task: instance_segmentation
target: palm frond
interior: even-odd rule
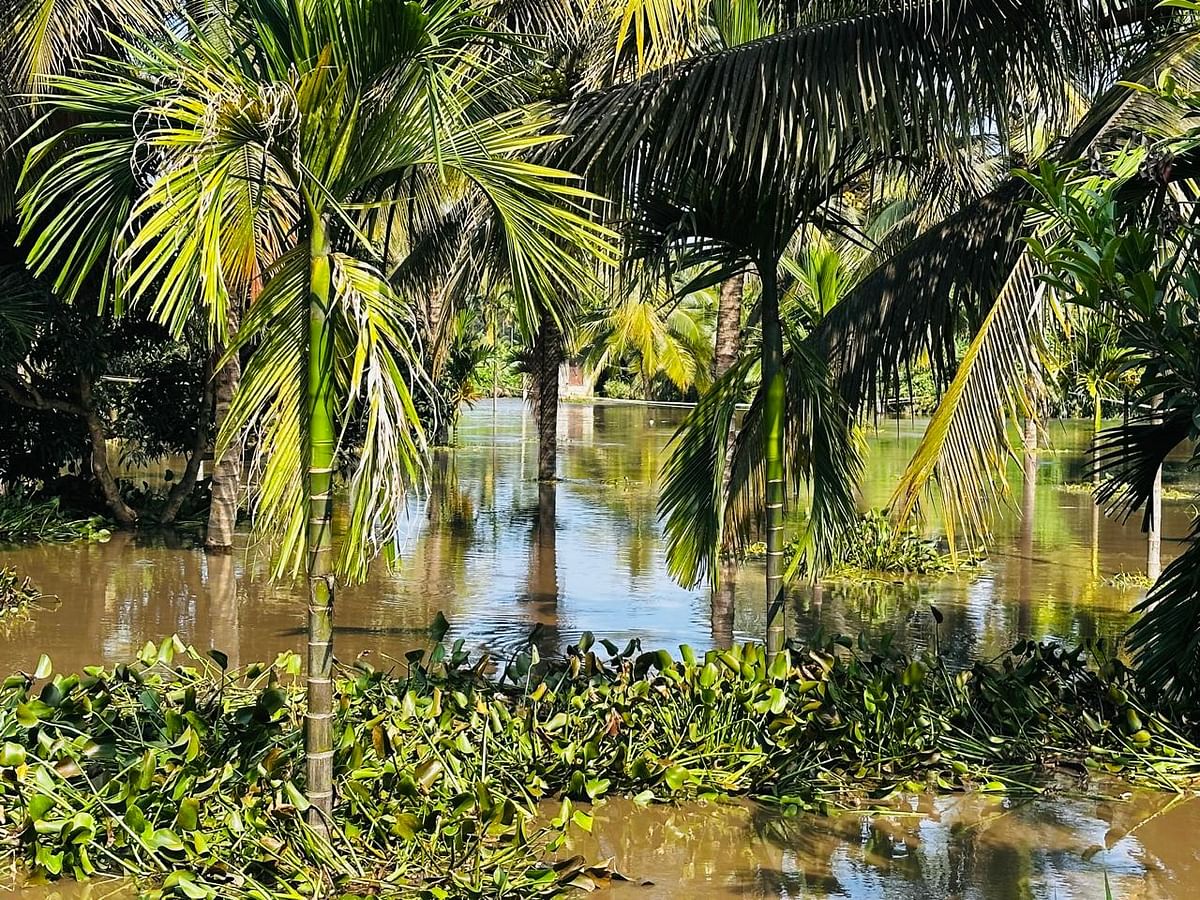
[[[798,553],[791,566],[802,566],[810,573],[818,572],[833,562],[844,532],[857,519],[856,496],[864,464],[864,447],[852,415],[833,386],[830,372],[825,361],[802,342],[793,340],[784,360],[786,401],[784,447],[784,477],[794,503],[807,485],[810,496],[808,515],[798,534]],[[763,406],[766,391],[761,386],[744,415],[733,449],[726,514],[727,541],[735,552],[743,552],[758,532],[766,497]]]
[[[859,412],[875,412],[885,392],[899,390],[906,364],[927,353],[938,382],[947,383],[958,366],[954,338],[959,326],[976,324],[1000,289],[1020,250],[1026,204],[1033,193],[1019,179],[1008,179],[999,187],[920,236],[863,278],[825,317],[809,341],[824,350],[836,375],[839,392],[851,408]]]
[[[278,573],[298,573],[304,567],[308,516],[306,434],[309,413],[306,394],[307,378],[309,259],[306,245],[301,244],[286,253],[270,268],[262,291],[248,309],[228,349],[228,356],[253,347],[221,432],[215,454],[219,459],[244,435],[252,435],[254,451],[249,477],[253,529],[259,538],[274,541],[273,553]]]
[[[1192,532],[1182,553],[1168,565],[1145,599],[1132,610],[1138,615],[1128,633],[1128,649],[1133,655],[1139,681],[1169,701],[1193,705],[1200,696],[1200,523],[1194,522]]]
[[[1112,515],[1126,519],[1145,505],[1144,529],[1150,526],[1151,507],[1149,503],[1157,475],[1169,454],[1191,435],[1193,426],[1190,410],[1176,408],[1161,413],[1161,420],[1150,416],[1102,431],[1095,441],[1092,471],[1102,476],[1096,491],[1097,500],[1106,506]]]
[[[763,441],[763,389],[759,389],[742,418],[731,456],[725,457],[736,408],[756,363],[747,355],[712,385],[675,434],[663,470],[659,511],[665,522],[668,568],[673,578],[686,587],[719,579],[719,555],[726,546],[736,553],[743,552],[759,531],[765,493]],[[828,369],[809,349],[800,344],[786,356],[787,402],[785,445],[785,481],[794,500],[807,484],[811,498],[809,515],[799,534],[799,562],[813,572],[831,563],[842,535],[856,517],[855,494],[863,463],[861,440],[845,407],[830,388]]]
[[[661,473],[660,516],[664,521],[667,566],[671,576],[684,587],[691,588],[706,580],[715,584],[719,577],[719,557],[724,541],[727,499],[725,494],[728,439],[754,360],[746,357],[736,363],[709,388],[672,437]]]
[[[1036,414],[1035,399],[1041,382],[1038,356],[1044,287],[1037,282],[1035,261],[1024,254],[1013,268],[962,359],[891,499],[892,513],[903,521],[917,508],[926,485],[935,478],[949,531],[959,526],[969,536],[980,537],[989,533],[990,514],[1007,496],[1008,484],[1005,471],[1010,445],[1008,430],[1011,422]]]
[[[799,188],[844,170],[847,147],[858,146],[868,158],[920,157],[932,143],[981,130],[985,121],[1001,125],[1027,83],[1047,83],[1096,66],[1104,55],[1093,20],[1097,8],[1085,3],[1014,0],[953,0],[946,2],[884,4],[862,14],[793,29],[747,45],[693,59],[608,91],[580,98],[567,114],[567,129],[575,136],[565,151],[564,167],[585,172],[602,193],[623,199],[641,197],[648,182],[660,186],[700,180],[721,193],[724,208],[735,209],[753,196],[756,204],[775,204],[774,218],[784,228]]]
[[[349,580],[361,581],[383,544],[395,540],[408,489],[423,483],[425,442],[414,403],[413,390],[429,390],[422,375],[419,353],[413,339],[416,329],[411,314],[380,272],[359,260],[338,253],[334,259],[333,277],[341,326],[338,333],[338,354],[343,362],[339,372],[338,395],[347,397],[341,418],[348,423],[365,414],[360,453],[349,480],[350,511],[338,565],[339,572]]]

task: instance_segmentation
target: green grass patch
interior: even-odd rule
[[[840,638],[823,646],[796,646],[769,666],[757,644],[721,651],[642,652],[636,640],[623,649],[587,635],[560,660],[544,661],[532,647],[504,660],[470,659],[460,645],[415,653],[382,671],[363,662],[337,672],[336,821],[327,842],[303,825],[302,685],[295,655],[230,673],[170,638],[128,664],[60,676],[44,657],[35,673],[10,677],[0,691],[0,802],[4,845],[19,863],[43,877],[126,874],[162,897],[547,897],[606,881],[611,872],[556,855],[568,829],[592,827],[584,802],[619,793],[650,803],[701,797],[750,796],[788,810],[881,806],[899,794],[923,790],[1042,794],[1051,772],[1073,773],[1083,787],[1092,772],[1175,790],[1200,778],[1200,750],[1180,725],[1144,702],[1124,665],[1104,652],[1024,642],[999,661],[956,672],[939,659]],[[562,803],[555,818],[537,812],[546,799]]]

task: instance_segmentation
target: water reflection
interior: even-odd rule
[[[821,897],[872,898],[1045,898],[1091,900],[1104,897],[1106,877],[1115,897],[1187,897],[1200,871],[1200,847],[1179,837],[1192,834],[1200,824],[1200,801],[1159,794],[1139,794],[1127,802],[1069,800],[1017,804],[978,795],[915,798],[894,814],[781,817],[770,809],[743,804],[678,807],[642,807],[621,799],[596,806],[593,835],[575,835],[570,850],[599,858],[614,857],[631,883],[614,887],[613,896],[659,900],[684,897],[727,898]]]
[[[459,424],[459,448],[435,455],[429,497],[412,502],[399,542],[400,567],[375,566],[366,584],[339,592],[335,652],[345,661],[367,651],[385,661],[430,641],[429,628],[439,611],[452,623],[449,636],[507,653],[532,639],[544,654],[590,630],[621,643],[637,635],[648,646],[722,646],[764,633],[762,567],[729,570],[714,593],[682,590],[667,578],[657,507],[656,479],[664,447],[685,411],[641,406],[564,406],[560,419],[559,483],[537,484],[535,431],[519,401],[466,413]],[[622,871],[655,885],[619,888],[613,892],[641,898],[736,897],[1102,897],[1106,871],[1118,896],[1189,897],[1200,872],[1192,837],[1200,823],[1196,801],[1166,809],[1169,798],[1149,795],[1126,805],[1066,800],[1012,808],[988,798],[921,798],[906,815],[781,818],[754,806],[643,809],[615,800],[599,808],[594,837],[577,836],[590,857],[615,856]],[[1104,584],[1103,576],[1144,569],[1147,545],[1139,529],[1096,516],[1089,496],[1059,488],[1085,478],[1086,427],[1055,426],[1039,456],[1036,479],[999,523],[990,559],[976,575],[929,581],[829,582],[797,586],[790,597],[790,626],[795,633],[893,633],[901,645],[925,646],[935,639],[929,605],[937,605],[945,618],[935,635],[950,658],[961,661],[995,655],[1022,635],[1080,638],[1120,634],[1140,593]],[[58,598],[0,635],[0,671],[32,668],[42,651],[62,669],[129,658],[148,640],[176,632],[203,651],[215,646],[240,665],[302,646],[303,586],[271,585],[263,560],[244,544],[232,557],[208,557],[186,536],[117,534],[109,544],[29,547],[0,551],[0,562],[16,565]],[[882,506],[920,436],[920,424],[896,423],[874,436],[863,503]],[[22,898],[96,900],[113,894],[111,884],[18,890]],[[1187,531],[1188,507],[1168,502],[1164,521],[1168,552]],[[1167,483],[1179,482],[1180,466],[1167,466]]]
[[[727,571],[717,592],[682,590],[667,577],[657,508],[656,480],[664,448],[685,409],[626,405],[564,405],[560,419],[560,482],[540,486],[536,480],[534,430],[520,401],[500,401],[494,417],[490,405],[462,416],[456,450],[436,454],[429,497],[412,502],[401,532],[399,568],[376,566],[366,584],[340,592],[335,650],[345,660],[365,651],[396,657],[425,641],[439,610],[451,621],[451,636],[508,653],[534,632],[544,653],[588,629],[622,642],[637,635],[647,646],[720,646],[763,634],[762,567]],[[797,585],[789,601],[793,632],[896,633],[900,642],[921,647],[933,639],[930,603],[942,610],[941,644],[954,659],[963,661],[1000,652],[1020,635],[1080,637],[1120,634],[1141,592],[1111,587],[1100,580],[1119,571],[1142,571],[1146,542],[1138,527],[1096,517],[1088,495],[1060,490],[1060,483],[1085,478],[1087,428],[1055,426],[1049,430],[1053,448],[1040,451],[1036,487],[1020,492],[1012,514],[1000,520],[990,561],[974,576],[941,580]],[[0,552],[62,601],[0,640],[0,669],[30,668],[43,650],[62,668],[126,658],[147,641],[176,631],[202,649],[214,646],[245,663],[300,646],[303,624],[302,586],[271,585],[262,559],[245,546],[230,559],[206,558],[187,536],[117,534],[109,544],[30,547]],[[882,506],[920,435],[920,424],[896,423],[874,436],[863,502]],[[1167,538],[1187,533],[1187,506],[1168,502],[1165,519]],[[1021,466],[1014,463],[1013,484],[1020,484]],[[1169,485],[1180,473],[1168,466]]]

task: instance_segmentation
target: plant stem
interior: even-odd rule
[[[766,556],[767,624],[766,648],[769,662],[783,650],[786,628],[783,581],[784,469],[783,464],[785,405],[785,389],[783,367],[783,338],[779,312],[777,274],[774,260],[760,261],[758,266],[762,287],[761,313],[762,323],[762,376],[765,393],[764,416],[764,443],[766,490]]]
[[[332,568],[332,481],[335,441],[332,387],[333,363],[333,333],[329,314],[332,291],[332,274],[327,223],[319,211],[313,209],[310,216],[310,272],[308,374],[307,395],[310,421],[308,432],[309,468],[308,579],[309,583],[307,707],[305,719],[307,798],[311,805],[307,816],[310,827],[324,836],[333,811],[332,767],[332,651],[334,582]]]

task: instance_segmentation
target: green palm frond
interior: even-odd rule
[[[566,128],[574,134],[565,165],[586,171],[604,193],[629,199],[646,193],[646,181],[668,186],[701,179],[720,192],[730,210],[751,196],[761,203],[775,197],[780,228],[791,218],[798,189],[844,170],[848,147],[857,146],[869,159],[923,155],[932,143],[975,131],[986,121],[1002,124],[1028,83],[1046,83],[1097,67],[1105,56],[1091,17],[1096,10],[1073,2],[1049,3],[1018,0],[968,0],[964,2],[883,4],[867,13],[800,27],[724,52],[697,57],[631,83],[579,99],[568,115]]]
[[[799,552],[792,565],[802,564],[810,573],[820,571],[832,562],[843,533],[857,518],[856,495],[864,464],[864,446],[850,412],[832,385],[831,375],[824,360],[803,342],[795,341],[784,359],[785,391],[784,482],[794,500],[806,485],[810,496],[808,517],[798,535]],[[735,444],[730,469],[729,497],[726,512],[728,542],[737,553],[745,550],[758,529],[765,502],[763,411],[765,392],[761,387],[744,415]]]
[[[737,407],[746,391],[746,383],[754,366],[753,358],[744,357],[713,383],[673,436],[661,474],[660,515],[664,520],[668,572],[677,582],[689,588],[706,581],[715,584],[720,576],[719,555],[725,542],[727,497],[724,490],[726,483],[728,436],[735,421]]]
[[[414,343],[415,326],[411,315],[381,273],[359,260],[339,254],[334,259],[333,275],[337,307],[341,320],[338,353],[344,363],[339,372],[338,395],[346,398],[342,416],[346,423],[365,415],[365,426],[361,437],[362,449],[349,481],[349,518],[340,554],[339,571],[350,580],[364,580],[368,565],[385,543],[396,538],[407,490],[425,479],[425,443],[414,404],[413,391],[429,390],[422,374],[420,355]]]
[[[1042,382],[1040,347],[1043,290],[1037,279],[1041,267],[1024,240],[1030,232],[1026,211],[1037,194],[1011,178],[994,191],[926,233],[862,281],[813,336],[827,349],[847,403],[859,410],[874,410],[884,388],[898,389],[909,364],[926,354],[937,382],[949,385],[920,445],[893,496],[893,512],[903,517],[918,507],[922,493],[935,483],[946,526],[976,536],[987,534],[992,510],[1006,495],[1004,469],[1010,457],[1014,421],[1030,413]],[[1147,92],[1120,85],[1105,94],[1066,140],[1063,152],[1073,159],[1093,148],[1122,144],[1131,129],[1145,128],[1156,134],[1177,131],[1182,121],[1180,109]],[[1168,42],[1168,46],[1129,67],[1130,81],[1153,83],[1166,72],[1188,85],[1200,86],[1200,34],[1193,32]],[[964,326],[974,338],[960,364],[955,351],[955,339]]]
[[[701,325],[706,312],[691,303],[677,301],[664,291],[630,286],[626,295],[612,298],[599,310],[581,320],[579,338],[585,357],[592,366],[599,366],[602,359],[632,359],[632,363],[645,385],[661,374],[683,393],[694,387],[707,390],[711,364],[712,347],[709,332]]]
[[[253,497],[253,525],[257,534],[277,541],[275,552],[278,571],[296,571],[303,565],[308,501],[306,486],[307,461],[304,452],[308,413],[306,396],[307,370],[309,265],[307,249],[303,244],[284,254],[268,271],[263,290],[249,307],[227,353],[234,354],[253,346],[215,451],[219,459],[243,433],[253,437],[254,454],[249,479]]]
[[[1134,657],[1139,681],[1169,701],[1193,704],[1200,695],[1200,523],[1195,523],[1182,553],[1168,565],[1143,602],[1133,609],[1138,616],[1129,630],[1127,647]]]
[[[1174,409],[1166,412],[1161,419],[1146,416],[1122,425],[1106,429],[1097,436],[1093,467],[1103,478],[1095,491],[1097,500],[1106,505],[1112,515],[1126,518],[1145,506],[1144,528],[1148,526],[1151,512],[1149,502],[1156,478],[1169,454],[1191,436],[1193,427],[1191,411],[1186,409]]]
[[[948,532],[960,527],[967,536],[988,535],[991,513],[1009,494],[1005,468],[1008,458],[1010,422],[1036,415],[1035,400],[1041,381],[1038,349],[1042,327],[1042,295],[1045,289],[1037,280],[1034,259],[1024,254],[1017,262],[973,338],[893,494],[890,505],[894,515],[903,520],[914,512],[928,483],[936,479]]]
[[[837,304],[810,337],[812,344],[824,348],[837,377],[839,391],[852,410],[870,412],[877,408],[883,392],[899,388],[907,363],[927,354],[939,380],[946,384],[958,367],[954,341],[958,327],[979,322],[1020,252],[1027,203],[1033,192],[1016,178],[1010,180],[912,241],[900,252],[880,264]]]
[[[763,392],[760,387],[742,418],[731,456],[726,458],[728,436],[748,380],[756,365],[753,357],[744,357],[710,388],[677,430],[662,470],[662,495],[658,506],[665,523],[668,568],[673,578],[686,587],[716,582],[720,574],[719,555],[726,546],[736,553],[743,552],[760,530],[765,491],[763,441]],[[840,537],[856,518],[855,494],[863,466],[863,446],[847,410],[831,389],[825,363],[801,344],[785,357],[787,400],[785,446],[785,480],[795,498],[806,484],[811,496],[809,516],[800,533],[799,560],[810,571],[818,571],[832,560]]]

